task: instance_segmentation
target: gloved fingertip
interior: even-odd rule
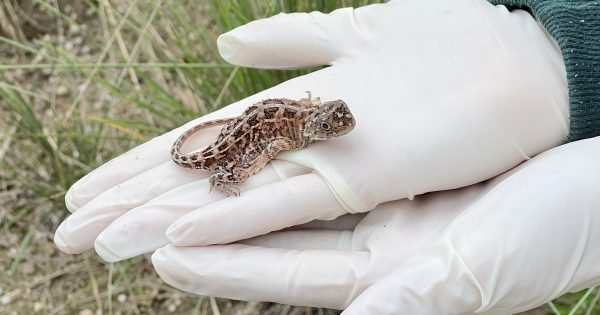
[[[158,249],[151,255],[151,260],[156,272],[163,281],[170,285],[183,289],[182,286],[185,283],[182,283],[182,277],[178,277],[176,272],[173,272],[173,267],[169,258],[169,249],[172,245],[168,245],[164,247]]]
[[[165,232],[165,235],[170,242],[172,243],[177,240],[177,231],[179,227],[179,224],[177,224],[177,221],[175,222],[169,226]]]
[[[72,189],[73,188],[69,189],[65,195],[65,204],[67,209],[72,213],[78,209],[79,208],[75,203],[73,199],[73,196]]]
[[[194,229],[187,221],[177,220],[166,229],[165,235],[171,243],[178,246],[204,245],[197,242],[197,236],[194,236],[194,240],[193,244],[191,243],[187,236],[191,234],[190,232]]]
[[[237,38],[230,32],[218,36],[217,41],[217,45],[219,53],[223,59],[232,64],[236,64],[236,57],[241,49],[242,45],[241,41]]]
[[[154,266],[157,270],[158,273],[158,268],[156,267],[161,267],[163,266],[165,261],[166,261],[166,258],[164,254],[164,247],[156,250],[151,256],[151,260]]]
[[[67,242],[67,238],[65,236],[66,233],[64,232],[65,226],[64,228],[65,222],[63,222],[57,229],[54,236],[54,242],[58,249],[63,252],[67,254],[78,254],[82,252],[82,251],[71,245]]]
[[[61,234],[57,231],[54,236],[54,242],[55,244],[59,249],[60,250],[66,253],[70,254],[69,248],[66,243]]]
[[[101,258],[107,262],[117,262],[130,257],[122,257],[110,249],[110,248],[103,239],[102,239],[100,235],[96,240],[94,244],[94,247],[96,252]]]

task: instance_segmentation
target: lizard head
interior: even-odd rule
[[[340,100],[335,100],[337,101],[325,102],[318,106],[308,117],[303,133],[305,137],[312,141],[329,139],[335,137],[347,134],[355,127],[355,120],[348,107],[344,101]]]

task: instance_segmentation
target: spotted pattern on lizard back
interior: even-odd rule
[[[238,185],[260,170],[281,151],[303,148],[316,141],[328,139],[346,134],[354,128],[355,120],[345,102],[341,100],[320,103],[318,98],[313,100],[309,91],[308,98],[299,100],[282,99],[267,99],[250,106],[240,116],[201,123],[184,132],[174,143],[171,152],[172,160],[177,164],[187,168],[208,170],[215,173],[209,178],[210,189],[216,189],[230,196],[239,196]],[[220,125],[224,125],[215,142],[197,152],[183,154],[181,150],[183,143],[193,134],[202,129]]]

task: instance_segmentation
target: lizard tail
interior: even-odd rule
[[[171,157],[174,162],[179,165],[183,167],[190,168],[197,168],[196,165],[199,159],[198,160],[199,153],[197,152],[186,154],[182,153],[181,149],[186,140],[192,135],[200,130],[229,123],[236,118],[226,118],[224,119],[220,119],[204,122],[197,125],[187,130],[177,138],[172,147],[171,152]]]

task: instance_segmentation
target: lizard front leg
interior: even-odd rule
[[[279,152],[284,151],[300,149],[304,146],[304,141],[300,140],[291,140],[283,138],[279,138],[281,139],[276,139],[270,142],[265,149],[264,156],[268,157],[269,160],[274,159]]]
[[[224,193],[229,196],[239,196],[240,192],[239,188],[237,185],[245,181],[252,175],[258,172],[264,168],[268,162],[275,158],[278,153],[282,151],[299,149],[304,146],[304,142],[298,140],[292,141],[288,139],[276,139],[268,144],[261,155],[255,160],[248,167],[235,169],[235,171],[225,168],[221,168],[209,178],[210,189],[215,189]]]
[[[300,140],[279,139],[275,139],[268,144],[261,155],[252,163],[252,165],[246,168],[248,176],[255,174],[261,170],[272,160],[282,151],[294,150],[302,148],[304,146],[304,142]]]

